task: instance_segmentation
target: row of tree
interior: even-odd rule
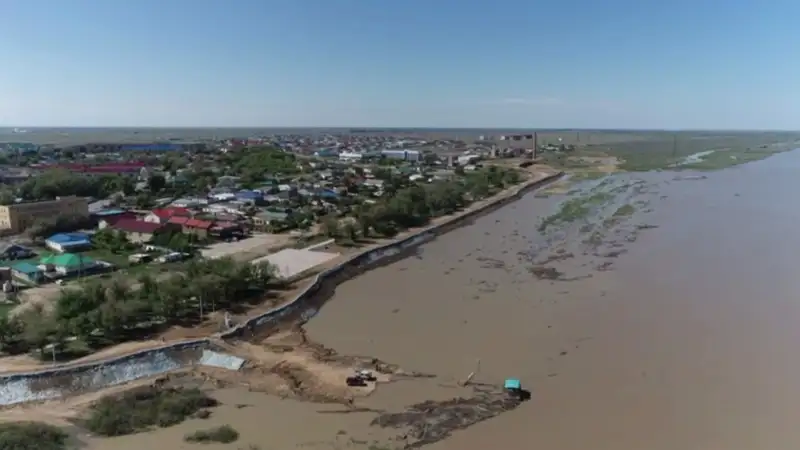
[[[191,261],[184,270],[158,279],[148,274],[140,276],[135,284],[116,279],[110,282],[90,282],[79,288],[63,289],[51,312],[38,308],[32,308],[11,318],[0,317],[0,348],[7,353],[18,353],[37,349],[42,351],[50,345],[55,355],[63,350],[68,342],[77,340],[92,348],[142,337],[170,325],[198,323],[210,312],[222,309],[232,309],[262,295],[277,282],[275,267],[268,264],[254,264],[224,259]]]
[[[487,197],[522,180],[520,173],[514,169],[491,166],[484,169],[463,174],[450,180],[444,180],[426,184],[409,183],[405,177],[391,177],[384,185],[385,194],[379,202],[372,204],[364,203],[354,208],[354,221],[341,221],[330,218],[322,220],[322,232],[329,236],[347,241],[359,236],[392,237],[402,230],[425,225],[433,218],[451,214],[467,206],[473,202]]]
[[[121,192],[128,196],[135,192],[135,183],[133,178],[128,176],[108,175],[97,177],[91,177],[72,173],[64,169],[53,169],[45,172],[39,176],[33,177],[20,184],[17,188],[16,196],[29,200],[44,200],[53,199],[59,196],[68,196],[72,195],[99,198],[105,198],[114,193]]]

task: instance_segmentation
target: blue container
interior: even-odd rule
[[[516,390],[520,390],[521,388],[521,384],[520,380],[516,379],[511,379],[511,378],[505,380],[504,387],[506,389]]]

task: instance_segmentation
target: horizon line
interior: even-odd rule
[[[496,126],[484,127],[447,127],[425,126],[360,126],[356,125],[346,126],[299,126],[295,125],[281,126],[141,126],[122,125],[102,126],[79,126],[55,125],[41,126],[7,125],[0,124],[0,129],[42,130],[55,129],[96,130],[100,129],[123,130],[207,130],[211,129],[226,130],[292,129],[303,130],[311,129],[332,130],[357,129],[370,130],[452,130],[456,131],[487,130],[505,130],[514,131],[518,130],[535,131],[587,131],[604,132],[623,131],[628,132],[632,131],[639,132],[800,132],[800,129],[718,128],[609,128],[603,127],[589,128],[556,127],[544,128],[500,127]]]

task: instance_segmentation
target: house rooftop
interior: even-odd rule
[[[122,218],[116,221],[115,221],[109,225],[111,228],[125,232],[152,234],[162,227],[157,223],[147,222],[131,218]]]
[[[101,210],[93,212],[93,214],[100,217],[118,215],[126,213],[127,211],[122,209],[116,208],[112,209],[109,209]]]
[[[51,236],[46,240],[55,243],[72,243],[86,241],[90,241],[89,235],[84,233],[76,233],[59,233]]]
[[[189,209],[181,207],[167,207],[163,208],[153,209],[151,213],[163,219],[168,219],[174,216],[180,216],[187,217],[191,215],[191,211]]]
[[[27,262],[17,262],[10,267],[16,271],[27,275],[34,274],[41,272],[41,270],[35,265],[31,263]]]
[[[90,266],[95,264],[95,260],[93,258],[79,254],[69,253],[63,253],[65,254],[51,255],[44,257],[40,260],[40,264],[45,264],[66,267],[71,267]]]

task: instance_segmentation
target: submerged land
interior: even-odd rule
[[[795,153],[774,156],[798,147],[800,133],[712,133],[537,131],[540,147],[533,162],[523,154],[484,160],[483,164],[525,170],[534,175],[565,171],[565,178],[421,247],[411,257],[348,281],[328,293],[324,308],[310,322],[295,321],[250,339],[217,343],[219,352],[240,356],[248,362],[238,371],[199,366],[105,390],[75,393],[59,401],[12,406],[1,412],[0,442],[37,442],[38,448],[64,448],[71,445],[110,450],[156,446],[179,448],[392,448],[484,448],[490,444],[511,448],[586,448],[700,448],[702,443],[733,449],[800,442],[789,432],[743,437],[732,423],[749,423],[765,434],[774,427],[754,414],[773,415],[779,412],[764,402],[749,415],[743,405],[758,396],[733,393],[748,375],[759,387],[771,379],[788,392],[796,392],[785,381],[799,366],[781,350],[787,336],[764,328],[767,322],[787,322],[799,312],[787,301],[792,291],[785,271],[739,273],[740,278],[763,287],[768,279],[783,286],[763,308],[782,311],[782,318],[747,319],[753,308],[744,301],[754,290],[731,294],[740,283],[719,287],[728,278],[722,268],[695,275],[688,258],[729,267],[702,254],[716,249],[730,258],[751,257],[778,250],[773,241],[761,239],[762,250],[731,236],[756,226],[747,220],[725,233],[717,233],[725,219],[741,219],[740,214],[782,214],[764,206],[754,211],[762,197],[786,190],[791,181],[766,181],[777,167],[795,165]],[[765,375],[743,369],[735,361],[734,329],[753,327],[762,336],[745,346],[784,355],[780,375]],[[534,393],[530,402],[509,403],[500,388],[505,377],[518,377]],[[358,369],[370,369],[377,378],[364,386],[348,387],[344,380]],[[172,330],[165,340],[204,335],[215,327],[202,324],[193,329]],[[416,130],[407,134],[469,140],[459,133]],[[722,416],[710,402],[727,397],[733,412]],[[734,381],[709,391],[710,382],[724,372]],[[156,341],[124,343],[121,351],[160,343]],[[286,298],[303,288],[306,278],[286,288]],[[791,405],[770,395],[784,413],[791,413]],[[506,140],[483,139],[500,148],[512,148]],[[726,294],[730,296],[729,312],[719,315]],[[710,238],[686,242],[686,236],[704,234]],[[764,355],[761,367],[779,362]],[[21,421],[35,421],[36,425],[14,425]]]

